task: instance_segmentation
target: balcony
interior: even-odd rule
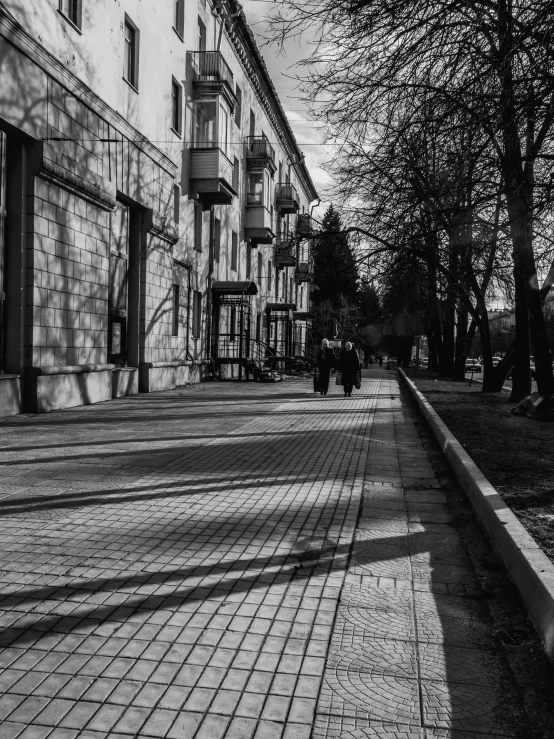
[[[297,222],[297,232],[300,237],[307,238],[313,236],[313,228],[312,219],[310,215],[306,214],[299,214]]]
[[[308,263],[299,263],[296,268],[295,275],[295,281],[297,284],[302,283],[310,283],[313,279],[312,266]]]
[[[284,243],[276,246],[275,257],[275,261],[279,269],[286,267],[292,267],[297,264],[297,260],[290,243]]]
[[[289,183],[278,183],[275,190],[276,196],[276,205],[281,214],[294,214],[298,212],[300,206],[299,197],[295,187]]]
[[[245,225],[245,237],[250,240],[252,246],[256,246],[260,243],[271,244],[275,236],[272,230],[272,223],[271,214],[266,207],[259,203],[251,203],[254,198],[248,195],[249,201],[246,208]]]
[[[190,198],[200,201],[205,208],[215,204],[231,204],[233,199],[237,194],[233,187],[233,165],[226,155],[219,148],[211,147],[191,148],[190,177]]]
[[[246,142],[247,170],[267,168],[273,177],[276,170],[275,157],[275,151],[269,142],[266,136],[248,136]]]
[[[232,71],[219,51],[203,51],[201,52],[188,52],[189,59],[194,73],[193,86],[195,97],[202,95],[223,95],[233,110],[237,102],[235,91],[234,77]]]

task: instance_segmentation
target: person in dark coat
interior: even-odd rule
[[[335,365],[335,357],[327,339],[323,339],[322,344],[317,354],[317,364],[319,376],[319,390],[322,395],[327,395],[329,385],[330,373]]]
[[[342,374],[342,381],[345,397],[350,397],[358,374],[360,371],[360,363],[358,355],[350,342],[346,342],[344,349],[341,352],[339,359],[339,368]]]

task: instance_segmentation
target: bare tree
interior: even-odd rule
[[[422,105],[429,105],[429,98],[464,117],[486,142],[491,165],[496,171],[495,183],[502,183],[504,205],[508,220],[507,227],[513,253],[515,293],[521,316],[524,308],[528,316],[528,328],[537,368],[537,381],[541,394],[554,393],[554,381],[539,288],[534,227],[540,209],[549,203],[545,195],[551,185],[548,161],[554,156],[554,79],[553,8],[549,1],[473,0],[450,1],[436,0],[338,0],[276,0],[271,29],[274,39],[309,30],[315,47],[304,68],[304,90],[327,125],[335,143],[357,140],[369,157],[373,154],[373,119],[386,120],[404,97],[407,116],[419,115]]]

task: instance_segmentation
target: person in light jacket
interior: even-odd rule
[[[317,364],[319,376],[319,390],[322,395],[327,395],[329,384],[331,370],[335,365],[335,357],[327,339],[323,339],[322,344],[317,355]]]
[[[350,397],[358,374],[360,371],[360,362],[357,354],[353,347],[351,342],[346,342],[344,349],[341,351],[339,359],[339,369],[342,374],[342,381],[345,397]]]

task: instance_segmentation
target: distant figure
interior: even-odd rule
[[[321,347],[318,351],[316,360],[319,376],[319,390],[322,395],[327,395],[331,370],[335,365],[335,357],[334,353],[330,347],[328,339],[323,339]]]
[[[378,359],[379,365],[381,368],[383,364],[383,357],[381,354]]]
[[[359,372],[360,372],[360,363],[358,355],[354,349],[351,342],[346,342],[344,350],[341,352],[339,360],[339,368],[342,374],[342,381],[345,397],[350,397]]]

